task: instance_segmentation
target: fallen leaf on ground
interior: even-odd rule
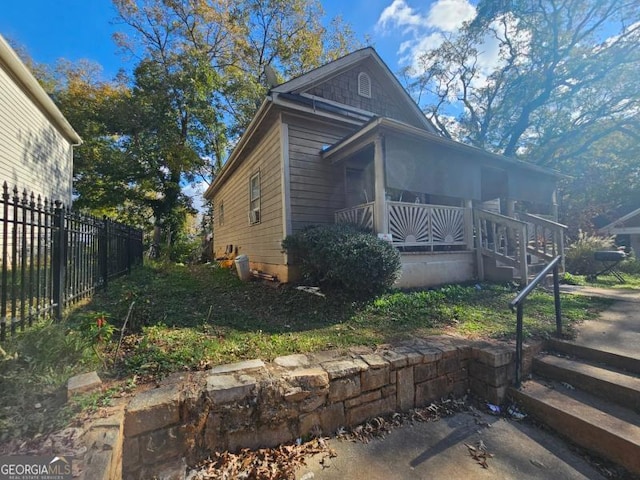
[[[188,475],[188,480],[224,480],[239,479],[272,480],[294,480],[296,470],[305,465],[307,457],[318,454],[322,455],[320,462],[323,466],[329,458],[333,458],[337,455],[327,444],[323,438],[318,438],[309,442],[283,445],[277,448],[253,450],[243,449],[236,454],[227,451],[214,453],[211,458],[197,465]]]
[[[467,448],[472,458],[481,466],[486,469],[490,468],[486,460],[495,456],[488,452],[484,443],[481,439],[475,446],[465,443],[464,444]]]

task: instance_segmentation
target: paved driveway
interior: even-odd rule
[[[436,421],[400,427],[383,439],[375,439],[367,444],[335,439],[329,441],[330,446],[337,451],[337,457],[319,464],[319,458],[309,458],[308,466],[300,470],[297,479],[302,480],[365,480],[442,479],[446,480],[491,479],[517,480],[522,479],[605,479],[579,455],[573,452],[557,437],[524,422],[500,418],[477,412],[469,413],[464,412]],[[481,441],[492,457],[487,459],[488,468],[483,468],[471,455],[467,445],[477,447]]]

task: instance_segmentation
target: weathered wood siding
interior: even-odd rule
[[[215,195],[213,200],[216,218],[214,228],[214,250],[217,257],[223,255],[227,245],[233,245],[233,251],[248,256],[252,265],[285,264],[281,245],[283,234],[282,183],[280,140],[281,123],[276,120],[260,137],[258,143]],[[249,189],[250,177],[260,171],[261,199],[261,219],[259,223],[251,225],[249,221]],[[221,201],[224,205],[224,223],[220,225],[219,210]]]
[[[391,118],[422,128],[423,124],[412,114],[406,110],[406,98],[402,98],[395,87],[386,76],[382,76],[378,68],[371,68],[370,62],[366,62],[332,78],[327,81],[308,90],[307,93],[374,113],[380,116]],[[371,98],[367,98],[358,94],[358,76],[360,72],[367,73],[371,80]]]
[[[288,123],[290,175],[290,189],[291,193],[290,204],[291,223],[293,232],[310,225],[334,223],[334,212],[345,207],[344,166],[332,166],[329,161],[321,160],[320,153],[323,147],[329,146],[351,133],[352,128],[295,117],[285,117],[284,121]]]
[[[21,191],[25,188],[53,200],[59,200],[67,205],[71,205],[72,191],[72,147],[69,142],[52,124],[46,116],[0,64],[0,183],[5,181],[12,186],[16,185]]]

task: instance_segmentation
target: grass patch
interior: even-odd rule
[[[419,335],[451,333],[472,337],[511,338],[515,337],[515,316],[506,305],[517,293],[511,285],[451,285],[435,290],[409,292],[393,291],[367,301],[354,301],[335,292],[321,298],[292,288],[257,282],[242,283],[229,271],[208,265],[188,266],[157,264],[137,269],[132,275],[112,283],[108,290],[97,295],[90,305],[74,315],[86,315],[99,311],[109,312],[116,329],[112,342],[105,347],[104,356],[112,359],[120,327],[132,302],[135,302],[127,328],[130,333],[125,337],[114,366],[120,376],[142,375],[148,376],[162,375],[172,371],[198,369],[217,364],[253,358],[269,360],[281,355],[360,345],[376,345]],[[525,333],[531,337],[545,337],[555,330],[552,296],[539,290],[528,300],[525,310]],[[609,302],[603,300],[572,296],[563,296],[563,313],[569,332],[573,323],[593,317]]]
[[[75,412],[79,410],[78,405],[66,402],[65,382],[72,376],[97,366],[97,358],[90,345],[80,333],[63,325],[43,321],[20,333],[3,345],[4,355],[0,360],[0,434],[0,444],[11,438],[40,435],[61,427],[67,423]]]
[[[208,265],[187,266],[152,264],[134,270],[131,275],[112,282],[90,302],[72,311],[64,324],[41,323],[3,344],[6,355],[0,354],[0,444],[6,439],[44,434],[68,423],[76,412],[105,404],[114,396],[135,387],[135,381],[160,377],[174,371],[204,369],[219,364],[253,358],[269,360],[281,355],[360,345],[373,346],[415,336],[449,333],[478,338],[512,339],[515,335],[515,316],[507,307],[517,292],[511,285],[451,285],[434,290],[407,292],[393,291],[367,301],[354,301],[337,293],[321,297],[299,291],[292,287],[258,282],[242,283],[229,271]],[[525,305],[525,333],[529,338],[549,336],[555,329],[552,295],[537,290]],[[120,378],[119,383],[97,394],[80,397],[69,404],[64,404],[64,387],[69,376],[98,368],[103,378]],[[565,331],[570,332],[580,320],[592,318],[611,302],[601,299],[563,295],[562,302]],[[133,302],[133,306],[121,345],[119,332]]]
[[[614,275],[599,275],[596,279],[590,276],[565,274],[564,282],[573,285],[583,285],[601,288],[622,289],[640,289],[640,275],[634,275],[622,272],[622,276],[625,282],[621,283]]]

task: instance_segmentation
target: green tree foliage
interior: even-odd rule
[[[234,60],[226,70],[229,85],[225,91],[226,108],[234,120],[231,126],[234,134],[241,133],[261,103],[269,87],[265,73],[265,67],[269,66],[277,72],[281,80],[293,78],[347,53],[358,45],[351,27],[339,17],[333,18],[326,28],[321,22],[324,12],[318,0],[242,0],[235,3],[236,7],[237,35],[234,42]]]
[[[328,28],[321,23],[323,13],[318,0],[113,0],[119,20],[129,32],[115,35],[116,44],[139,60],[130,79],[121,74],[115,81],[103,81],[97,65],[87,62],[77,64],[61,61],[55,70],[33,65],[33,69],[84,140],[75,153],[74,184],[78,206],[98,215],[104,214],[144,226],[153,221],[155,243],[168,243],[179,236],[185,223],[184,216],[192,211],[190,199],[181,192],[185,183],[212,178],[222,166],[230,147],[249,122],[268,90],[264,69],[269,64],[283,80],[302,73],[347,52],[355,43],[352,30],[338,18],[332,20]]]
[[[130,27],[135,35],[118,34],[116,39],[120,46],[138,56],[162,66],[168,72],[175,72],[177,57],[193,62],[196,57],[200,68],[208,67],[217,80],[211,93],[210,106],[222,121],[222,125],[210,122],[208,132],[215,136],[208,141],[215,155],[214,170],[220,167],[227,152],[225,140],[241,134],[262,101],[268,89],[264,68],[269,64],[283,80],[296,76],[346,53],[357,45],[353,32],[339,17],[331,20],[327,28],[320,22],[324,14],[320,2],[313,0],[113,0],[121,21]]]
[[[74,149],[74,189],[78,197],[75,203],[76,207],[89,210],[94,214],[118,217],[118,207],[136,200],[130,187],[135,180],[137,175],[120,144],[124,127],[122,119],[126,117],[131,94],[130,90],[123,82],[105,82],[100,79],[101,69],[99,65],[88,61],[73,63],[61,59],[54,68],[55,84],[52,93],[53,98],[83,140],[83,145]]]
[[[326,47],[328,32],[319,24],[320,5],[304,0],[250,0],[238,2],[227,0],[114,0],[120,19],[134,32],[134,36],[117,35],[118,44],[141,58],[135,70],[124,140],[121,145],[128,159],[133,161],[141,174],[137,185],[156,222],[154,241],[160,244],[161,230],[177,233],[180,228],[179,212],[190,207],[188,199],[181,194],[181,184],[214,175],[221,168],[230,140],[244,129],[266,92],[264,68],[267,64],[278,67],[285,77],[316,66],[329,56],[344,53],[338,48],[328,51]],[[331,45],[346,46],[346,41]],[[346,38],[341,31],[337,38]]]
[[[483,1],[478,2],[476,19],[464,26],[460,33],[445,40],[439,48],[428,52],[421,58],[419,71],[407,71],[410,87],[421,100],[426,112],[444,132],[479,147],[509,156],[517,156],[542,166],[553,168],[572,176],[573,180],[566,183],[567,209],[577,211],[590,207],[583,193],[588,191],[592,199],[607,200],[603,208],[625,201],[632,180],[637,200],[639,167],[637,152],[640,121],[640,87],[636,78],[640,63],[640,4],[633,0],[543,0],[535,3],[527,0]],[[625,182],[627,186],[616,194],[611,187]]]

